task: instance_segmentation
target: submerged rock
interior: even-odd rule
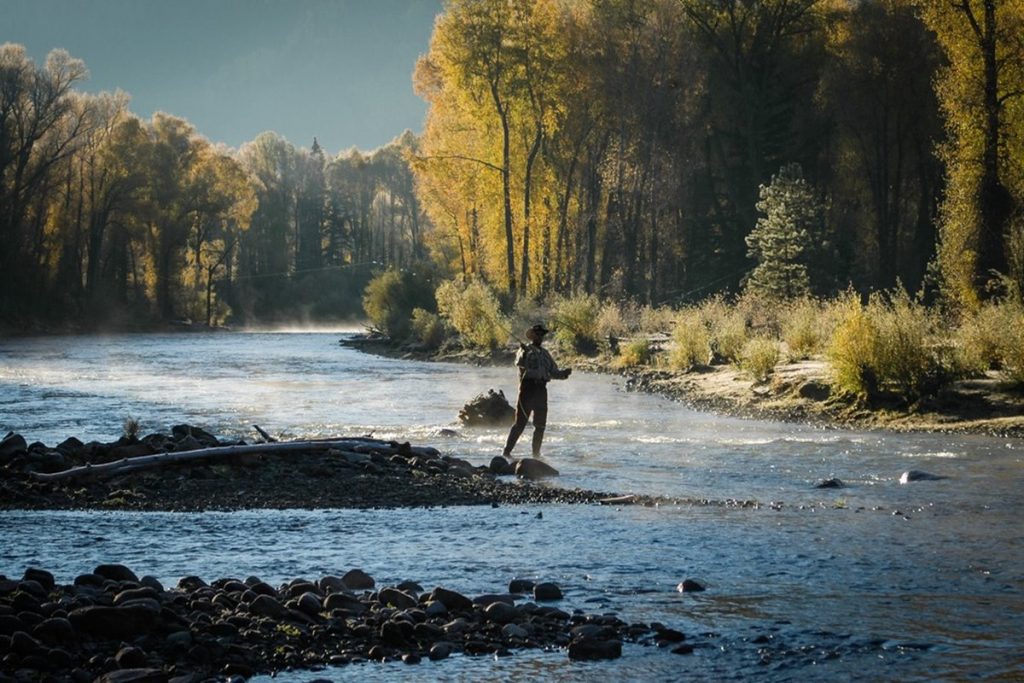
[[[837,478],[830,478],[821,481],[814,487],[820,489],[825,489],[844,488],[845,486],[844,482]]]
[[[941,475],[937,475],[922,471],[914,470],[910,470],[905,472],[901,475],[899,480],[900,484],[906,484],[910,482],[923,481],[931,481],[947,479],[948,477]]]

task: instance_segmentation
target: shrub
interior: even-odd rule
[[[883,390],[894,390],[904,399],[912,401],[932,392],[958,373],[951,360],[948,346],[937,343],[933,316],[921,303],[912,299],[902,289],[886,295],[874,294],[865,307],[851,297],[847,314],[833,335],[829,348],[829,357],[833,364],[837,389],[866,399]]]
[[[957,330],[956,337],[958,358],[965,369],[971,372],[982,373],[988,370],[1002,368],[1007,352],[1012,353],[1008,340],[1012,338],[1012,331],[1021,326],[1021,314],[1019,308],[1011,304],[984,304],[974,314],[964,318]]]
[[[1002,371],[1004,378],[1015,384],[1020,385],[1024,384],[1024,314],[1018,311],[1016,321],[1012,327],[1006,329],[1006,335],[1001,355],[1002,359]]]
[[[611,336],[618,337],[625,335],[629,331],[629,326],[621,308],[616,302],[610,302],[603,303],[598,316],[597,325],[597,334],[600,338],[605,339]]]
[[[809,298],[802,298],[794,301],[783,310],[780,323],[782,339],[786,343],[790,357],[795,360],[805,359],[822,351],[825,338],[823,334],[822,315],[822,307],[819,302]]]
[[[466,284],[454,281],[446,281],[437,289],[436,296],[439,312],[461,336],[465,344],[471,347],[492,350],[504,344],[507,326],[500,313],[498,301],[494,294],[485,284],[475,281]]]
[[[436,314],[417,307],[412,313],[411,325],[414,336],[427,348],[432,349],[439,347],[446,337],[446,332],[443,320]]]
[[[644,306],[639,310],[638,317],[639,331],[646,333],[670,334],[675,327],[676,319],[676,311],[669,307],[658,307]]]
[[[778,343],[775,339],[763,336],[758,336],[747,340],[741,351],[738,365],[744,371],[748,373],[758,382],[765,382],[773,371],[779,360],[780,354]]]
[[[620,353],[615,360],[616,367],[623,368],[634,367],[649,364],[653,356],[651,345],[648,339],[644,338],[638,338],[629,341],[621,347]]]
[[[402,272],[393,269],[384,272],[373,278],[366,287],[363,298],[363,308],[373,326],[394,339],[403,339],[408,337],[411,331],[411,321],[412,311],[416,308],[433,309],[435,304],[430,283],[410,272]]]
[[[679,313],[672,334],[672,344],[668,359],[669,364],[672,368],[685,371],[697,366],[707,365],[711,359],[712,353],[710,336],[700,311],[695,309],[686,309]]]
[[[555,326],[555,336],[556,340],[580,353],[590,354],[596,352],[598,337],[598,317],[602,306],[595,295],[576,295],[571,297],[557,299],[553,307],[552,321]]]
[[[701,314],[710,333],[710,341],[713,354],[713,359],[728,362],[738,362],[741,351],[748,338],[745,315],[739,309],[728,304],[723,298],[716,296],[702,303],[700,308]]]

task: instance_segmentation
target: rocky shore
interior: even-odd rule
[[[197,427],[178,424],[169,434],[152,434],[142,438],[124,437],[113,443],[84,443],[72,437],[53,447],[38,442],[29,444],[19,434],[8,434],[0,443],[0,509],[120,509],[181,511],[308,508],[372,508],[545,503],[597,503],[616,494],[557,487],[529,476],[500,477],[514,472],[505,462],[476,466],[460,458],[442,454],[434,448],[362,438],[349,451],[311,447],[297,452],[238,455],[164,463],[158,468],[104,474],[89,471],[64,479],[47,479],[42,477],[86,465],[92,467],[159,454],[193,453],[242,443],[221,440]],[[534,460],[541,475],[544,467]]]
[[[312,580],[298,578],[274,587],[256,577],[219,579],[208,583],[197,576],[183,577],[173,589],[150,576],[141,576],[121,564],[103,564],[62,586],[49,571],[29,567],[19,579],[0,576],[0,683],[47,681],[75,683],[183,683],[242,680],[255,674],[393,660],[412,665],[457,654],[501,656],[528,649],[563,649],[572,660],[614,659],[621,656],[623,643],[656,644],[683,655],[693,651],[683,633],[660,624],[627,624],[613,614],[594,615],[562,610],[562,590],[554,583],[513,579],[498,592],[471,597],[439,586],[428,591],[412,580],[384,587],[360,569]]]

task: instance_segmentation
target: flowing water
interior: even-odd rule
[[[723,417],[691,411],[661,397],[625,392],[616,377],[580,374],[552,385],[545,457],[562,472],[557,485],[623,493],[651,493],[687,499],[689,504],[648,508],[584,506],[458,507],[411,510],[299,510],[220,513],[12,512],[0,513],[0,574],[19,576],[27,566],[42,566],[66,582],[102,562],[119,561],[172,585],[186,573],[210,579],[256,575],[270,582],[366,569],[383,585],[409,579],[475,594],[501,591],[513,576],[555,581],[565,590],[564,609],[617,614],[629,623],[659,621],[684,631],[697,649],[686,657],[653,647],[627,645],[621,660],[598,663],[570,663],[564,652],[518,652],[508,658],[460,657],[423,665],[370,664],[278,675],[279,680],[550,680],[1007,680],[1024,680],[1024,527],[1020,519],[1024,442],[1012,439],[832,430]],[[338,345],[339,333],[235,333],[0,340],[0,433],[11,430],[53,446],[72,434],[85,441],[117,439],[125,417],[138,419],[145,434],[185,421],[224,437],[254,438],[253,423],[286,438],[369,434],[432,446],[482,465],[501,450],[505,430],[461,428],[456,412],[471,397],[491,387],[514,395],[514,370],[378,358]],[[948,478],[900,485],[899,475],[913,468]],[[674,587],[687,577],[707,585],[704,593],[677,593]],[[846,489],[816,489],[813,484],[831,476],[843,480]],[[518,450],[528,452],[529,427]]]

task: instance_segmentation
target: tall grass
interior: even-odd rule
[[[629,341],[622,346],[619,354],[614,360],[614,365],[619,368],[629,368],[649,364],[653,358],[653,352],[649,340],[645,338],[637,338]]]
[[[720,295],[709,299],[700,305],[700,313],[710,334],[710,343],[712,351],[712,360],[721,362],[738,363],[741,352],[748,338],[746,317],[742,311],[734,306],[730,306]]]
[[[827,326],[823,324],[824,314],[822,303],[810,298],[800,298],[786,305],[780,313],[781,336],[786,345],[789,357],[793,360],[802,360],[823,352],[828,333]]]

